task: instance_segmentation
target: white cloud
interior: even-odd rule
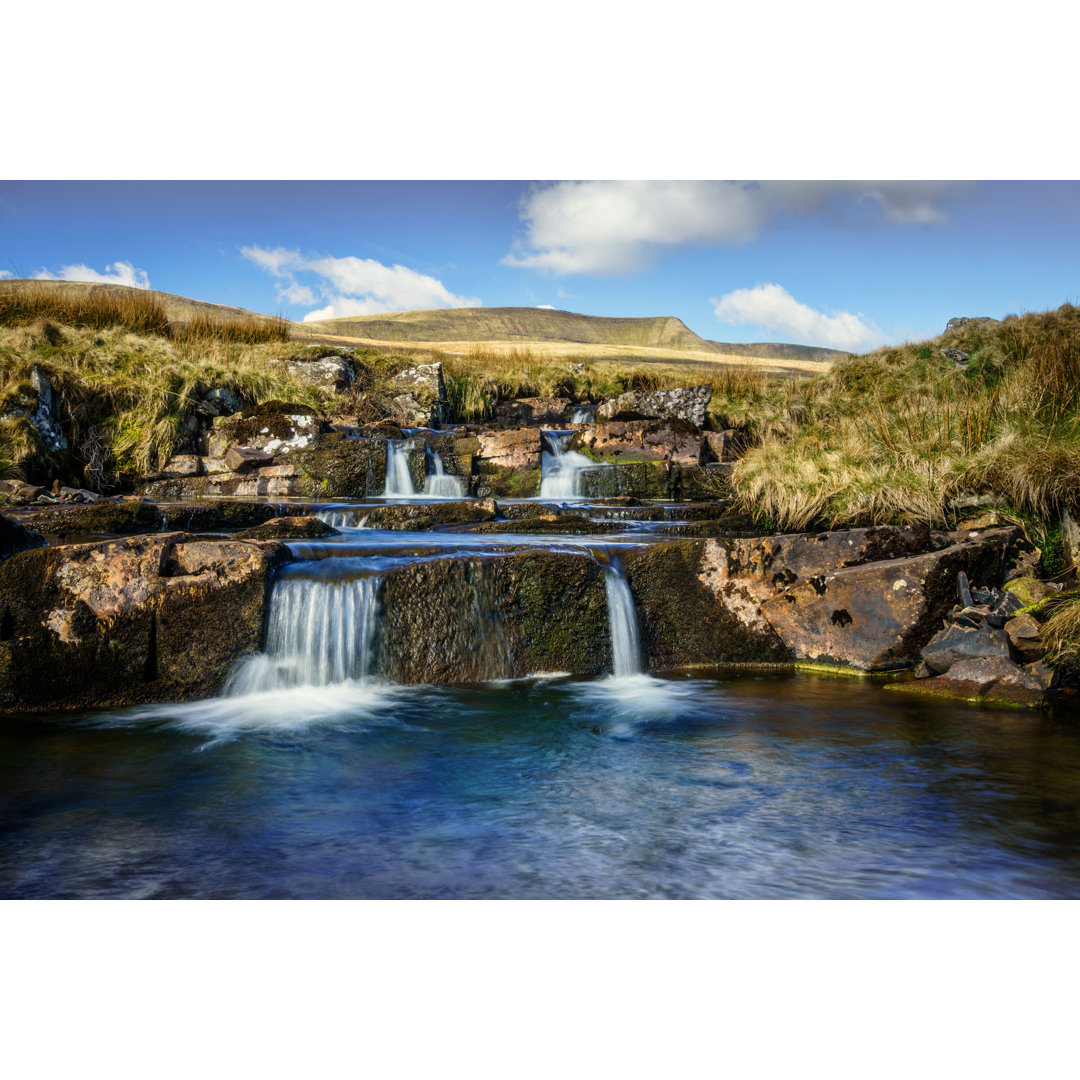
[[[536,305],[537,309],[546,310],[557,310],[554,305],[546,304]]]
[[[564,181],[532,188],[522,201],[520,214],[526,225],[526,237],[517,239],[502,263],[557,273],[616,274],[643,269],[665,246],[736,246],[753,241],[768,222],[783,215],[827,215],[839,221],[855,218],[897,225],[934,224],[947,220],[938,203],[955,186],[944,182],[842,182],[642,181]]]
[[[865,351],[883,344],[886,339],[884,333],[861,315],[843,311],[826,314],[798,301],[783,287],[774,283],[763,283],[751,288],[738,289],[711,301],[718,319],[729,324],[758,326],[781,338],[795,343],[835,348],[850,351]]]
[[[150,289],[150,283],[147,271],[135,268],[131,262],[119,261],[105,266],[105,273],[99,272],[84,264],[75,264],[63,266],[57,274],[44,268],[33,276],[33,280],[55,280],[102,283],[120,285],[143,289]]]
[[[14,277],[13,272],[6,270],[0,269],[0,279],[10,278]]]
[[[305,256],[300,251],[281,248],[268,249],[253,245],[241,248],[241,255],[279,279],[278,297],[291,303],[310,304],[321,298],[327,305],[304,315],[304,321],[401,310],[482,306],[481,299],[454,295],[436,278],[400,265],[387,266],[375,260],[355,257]],[[306,275],[309,285],[299,281],[297,275]]]

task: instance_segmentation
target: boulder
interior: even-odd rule
[[[161,477],[178,477],[197,476],[204,474],[203,458],[197,455],[185,454],[177,454],[168,459],[160,473]]]
[[[230,448],[247,448],[265,451],[271,455],[284,454],[311,448],[319,434],[329,430],[329,425],[321,420],[307,407],[278,402],[268,402],[232,416],[214,418],[212,431],[207,442],[207,457],[224,459]]]
[[[264,450],[255,449],[248,447],[230,447],[225,454],[224,461],[229,470],[233,472],[249,472],[272,463],[274,459],[272,454]]]
[[[594,469],[584,470],[579,477],[579,493],[586,498],[605,498],[625,496],[641,499],[659,499],[672,497],[670,489],[670,472],[666,463],[658,461],[645,462],[630,462],[599,465]]]
[[[1046,654],[1046,647],[1043,643],[1040,624],[1029,614],[1023,613],[1016,616],[1006,623],[1004,629],[1016,657],[1023,664],[1031,663],[1040,660]]]
[[[701,453],[701,436],[693,426],[684,420],[643,420],[639,421],[615,421],[586,426],[577,431],[569,442],[569,449],[602,462],[627,461],[675,461],[685,464],[698,464]]]
[[[392,377],[390,384],[393,388],[410,390],[418,397],[429,397],[435,401],[446,402],[446,390],[441,361],[436,363],[422,364],[402,370]]]
[[[569,398],[547,397],[517,399],[500,403],[496,406],[495,415],[496,421],[507,426],[531,425],[536,426],[542,425],[551,426],[566,423],[571,404]]]
[[[27,712],[108,707],[210,696],[219,691],[235,661],[261,648],[268,579],[274,567],[288,555],[282,544],[229,541],[194,541],[179,532],[86,545],[40,548],[18,554],[0,564],[0,707],[10,712]]]
[[[40,496],[46,493],[45,487],[28,483],[20,479],[12,478],[0,482],[0,492],[4,497],[4,501],[10,505],[25,505],[33,502]]]
[[[912,666],[954,602],[958,572],[964,571],[975,580],[998,580],[1005,550],[1016,531],[1005,529],[975,535],[937,551],[884,562],[871,562],[818,575],[765,602],[760,609],[798,661],[870,671],[887,671]]]
[[[706,384],[693,387],[651,391],[630,391],[601,404],[596,411],[598,421],[611,420],[622,414],[634,414],[640,417],[672,420],[679,419],[689,422],[699,429],[704,426],[706,410],[712,395],[712,388]]]
[[[922,658],[931,674],[943,674],[955,664],[971,659],[1010,656],[1009,638],[1004,631],[984,624],[977,628],[972,628],[951,624],[931,638],[921,651]]]
[[[343,393],[351,387],[355,379],[355,372],[351,358],[343,353],[323,356],[278,358],[267,359],[267,364],[274,366],[284,366],[290,375],[298,380],[328,391],[339,394]]]

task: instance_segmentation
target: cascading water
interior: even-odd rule
[[[367,576],[338,580],[286,577],[275,583],[271,596],[265,652],[248,660],[230,676],[223,690],[224,696],[233,697],[283,690],[298,686],[325,686],[363,678],[370,673],[380,578]]]
[[[576,424],[591,424],[595,423],[595,412],[598,406],[594,404],[586,404],[572,407],[570,417],[570,422]]]
[[[345,528],[355,529],[364,528],[368,517],[369,513],[349,510],[324,510],[314,515],[320,520],[334,528],[340,529]]]
[[[607,563],[604,567],[605,577],[605,588],[613,655],[613,676],[618,680],[641,674],[641,660],[636,613],[632,596],[627,582],[617,565]]]
[[[546,499],[575,498],[580,496],[580,474],[583,470],[597,467],[596,463],[583,455],[568,449],[568,444],[574,435],[573,431],[544,431],[540,432],[543,441],[540,497]]]
[[[408,456],[402,447],[389,440],[387,444],[386,477],[384,492],[384,497],[405,498],[415,496],[415,490],[410,472]]]
[[[464,496],[464,488],[460,479],[445,473],[443,461],[439,453],[426,446],[427,473],[424,488],[424,495],[438,498],[459,499]]]

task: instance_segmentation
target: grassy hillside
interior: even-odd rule
[[[34,294],[54,297],[58,307],[80,305],[90,307],[102,300],[109,300],[119,303],[144,303],[151,301],[161,307],[168,322],[179,327],[210,320],[219,322],[278,321],[276,316],[267,316],[240,308],[194,300],[163,292],[99,283],[6,279],[0,281],[0,306],[20,294]]]
[[[673,316],[642,318],[612,318],[535,308],[508,307],[441,309],[389,313],[305,323],[304,327],[318,333],[376,339],[389,342],[476,342],[484,341],[531,342],[563,342],[581,344],[633,346],[708,353],[717,350]]]
[[[739,355],[758,359],[806,361],[813,363],[828,363],[848,357],[853,354],[838,350],[806,345],[770,342],[760,343],[727,343],[709,340],[708,344],[714,347],[718,352],[729,355]]]

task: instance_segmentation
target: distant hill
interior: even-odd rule
[[[290,324],[295,339],[388,348],[396,345],[429,346],[450,354],[463,354],[479,346],[508,354],[521,345],[552,359],[569,356],[581,360],[603,360],[741,364],[744,358],[760,362],[766,370],[793,370],[811,374],[846,353],[809,346],[776,343],[728,344],[701,338],[675,316],[610,318],[534,307],[485,307],[394,312]],[[73,293],[150,294],[159,300],[172,323],[182,326],[198,316],[224,320],[270,319],[265,315],[240,308],[195,300],[163,292],[102,283],[0,279],[0,292],[32,287]]]
[[[703,352],[715,351],[709,344],[674,316],[626,318],[601,317],[563,311],[526,307],[486,308],[482,307],[409,311],[350,317],[303,323],[305,327],[317,333],[403,342],[438,341],[544,341],[604,345],[619,345]]]
[[[706,339],[717,351],[727,354],[744,355],[756,357],[783,360],[797,360],[826,363],[845,358],[853,354],[838,350],[804,345],[780,343],[725,343]]]
[[[120,295],[133,293],[148,294],[158,299],[164,306],[170,322],[183,324],[197,316],[204,316],[227,320],[267,319],[271,317],[240,308],[194,300],[160,291],[137,289],[127,286],[99,283],[20,279],[1,279],[0,291],[16,291],[21,288],[43,288],[75,294],[83,293]]]

